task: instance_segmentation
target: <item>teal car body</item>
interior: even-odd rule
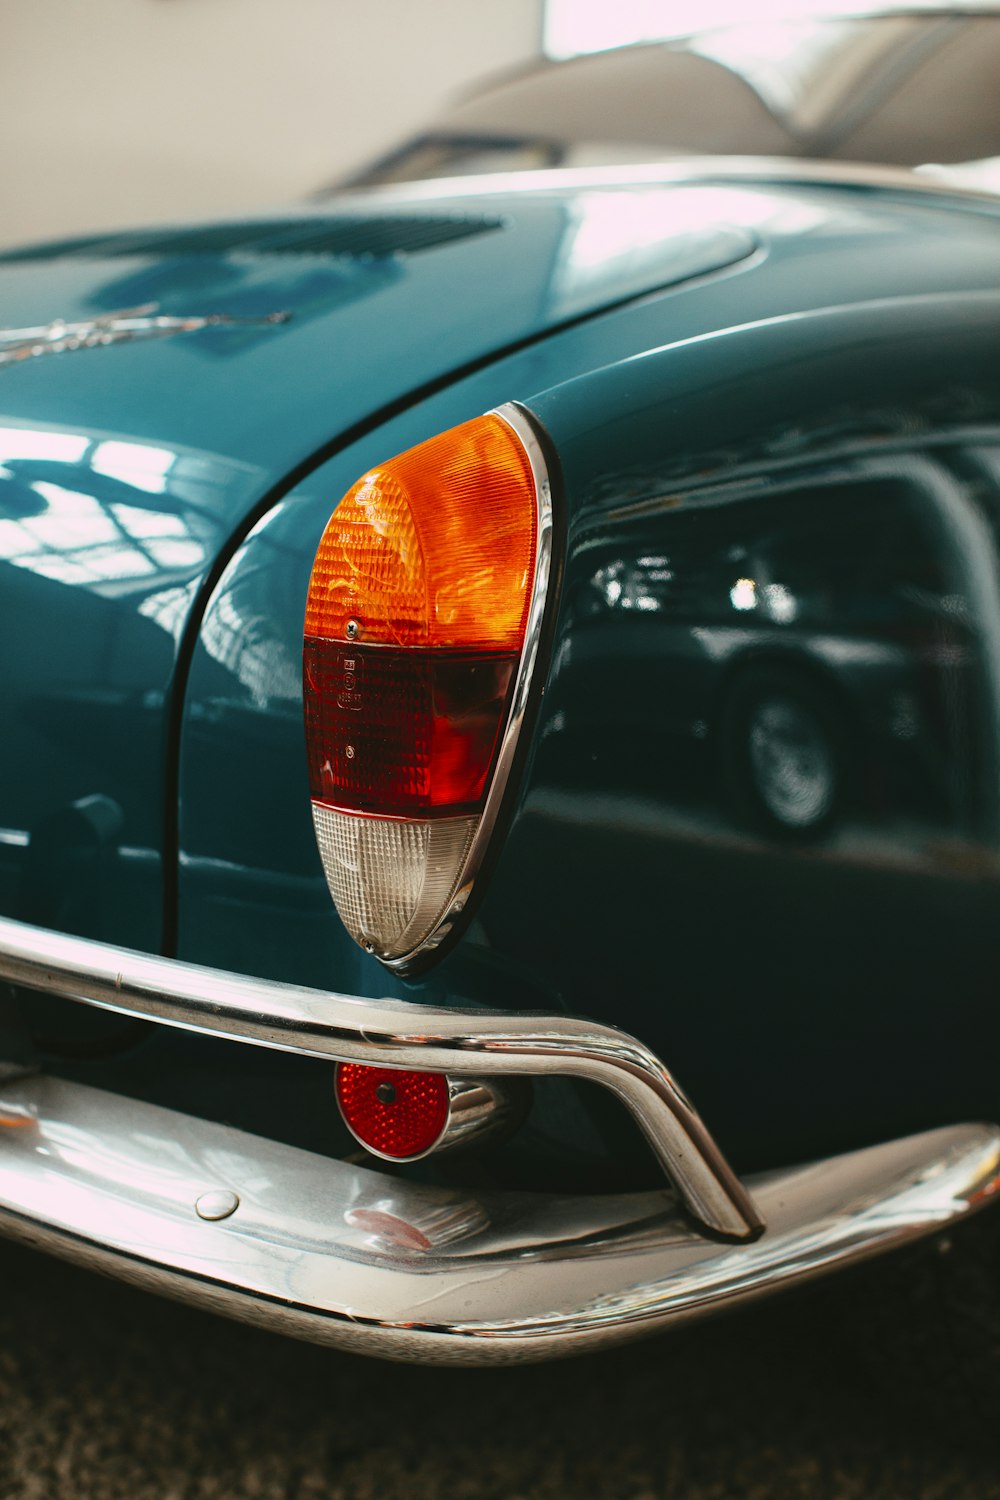
[[[551,174],[356,193],[274,220],[117,236],[0,254],[0,325],[34,334],[37,353],[0,367],[0,603],[4,732],[0,745],[0,915],[37,927],[261,979],[436,1007],[582,1013],[632,1034],[672,1063],[738,1172],[762,1172],[972,1118],[998,1119],[992,981],[1000,829],[1000,604],[994,554],[1000,515],[1000,210],[990,201],[891,175],[704,164],[677,169]],[[472,910],[450,947],[419,973],[392,974],[348,937],[327,892],[310,816],[302,722],[302,618],[315,548],[339,497],[372,465],[506,401],[526,410],[550,457],[556,519],[554,614],[536,677],[530,734]],[[8,1025],[51,1074],[336,1158],[346,1152],[325,1062],[21,993]],[[532,1191],[649,1189],[659,1172],[626,1112],[589,1083],[544,1079],[526,1127],[487,1158],[488,1180]],[[130,315],[176,323],[104,343],[89,325]],[[62,323],[85,332],[56,353]]]

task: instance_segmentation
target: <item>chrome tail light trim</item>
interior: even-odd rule
[[[592,1080],[616,1094],[630,1111],[691,1214],[712,1232],[738,1241],[754,1237],[764,1228],[762,1216],[688,1099],[658,1057],[635,1038],[616,1028],[572,1016],[436,1008],[393,999],[371,1000],[245,976],[140,953],[0,918],[0,979],[148,1020],[258,1045],[327,1059],[433,1071],[460,1077],[561,1075]]]
[[[380,960],[390,969],[406,972],[418,958],[438,948],[451,933],[468,906],[472,892],[492,840],[509,781],[531,693],[548,599],[553,547],[552,485],[542,448],[529,413],[515,403],[507,403],[492,410],[514,433],[527,457],[534,483],[536,510],[536,550],[530,602],[509,712],[504,726],[482,813],[474,820],[475,832],[461,867],[454,892],[430,933],[402,956]]]

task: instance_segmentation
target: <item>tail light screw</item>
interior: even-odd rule
[[[347,637],[353,640],[358,636],[360,627],[357,620],[352,618],[347,621],[345,631]]]

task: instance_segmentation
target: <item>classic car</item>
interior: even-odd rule
[[[221,1312],[349,1349],[403,1359],[480,1363],[554,1357],[637,1336],[952,1228],[997,1194],[1000,1162],[993,971],[1000,892],[1000,199],[897,166],[699,156],[628,168],[548,170],[358,187],[271,218],[92,237],[0,253],[0,674],[0,1231],[43,1249]]]
[[[740,24],[711,24],[720,7],[705,6],[701,31],[538,63],[496,75],[457,99],[413,137],[354,173],[354,185],[371,185],[463,174],[662,160],[663,155],[740,153],[744,155],[957,169],[973,177],[994,174],[1000,139],[995,100],[1000,8],[993,0],[952,5],[841,0],[833,5],[771,7]]]

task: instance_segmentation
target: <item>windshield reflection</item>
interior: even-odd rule
[[[180,497],[205,481],[205,460],[162,447],[116,438],[93,438],[80,434],[0,426],[0,561],[54,582],[80,586],[108,598],[169,583],[171,599],[178,600],[178,583],[204,567],[216,525],[210,509],[185,504]],[[171,610],[143,609],[145,613],[172,629]]]

